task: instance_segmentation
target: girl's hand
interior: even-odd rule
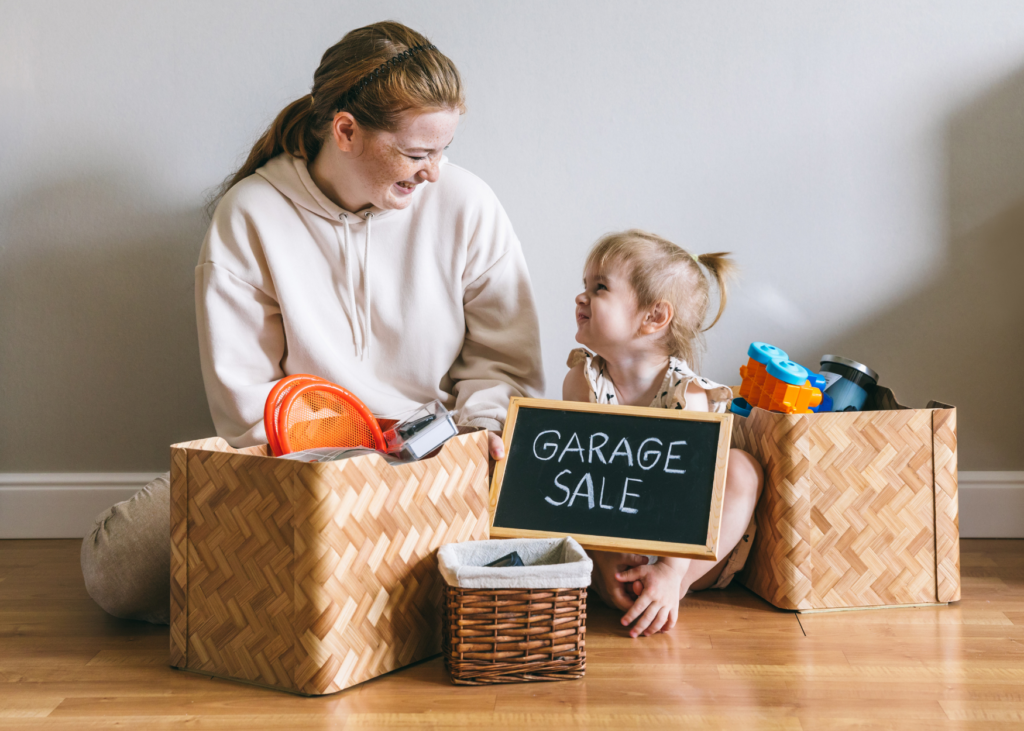
[[[607,605],[612,606],[622,611],[627,611],[633,604],[636,596],[631,593],[631,585],[617,580],[616,573],[641,566],[647,563],[647,557],[642,555],[599,551],[588,552],[594,562],[593,579],[593,585],[598,595]]]
[[[663,558],[653,565],[640,565],[616,573],[614,577],[615,581],[632,586],[632,591],[639,596],[620,621],[625,626],[635,622],[629,636],[636,638],[641,635],[647,636],[671,630],[677,622],[682,578],[685,572],[686,562],[680,567],[678,559]]]

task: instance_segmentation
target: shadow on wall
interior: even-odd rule
[[[202,210],[153,211],[153,203],[163,197],[147,185],[102,173],[28,192],[8,202],[0,260],[0,389],[4,414],[0,422],[0,472],[159,471],[168,469],[169,444],[213,434],[200,371],[194,309],[194,269],[207,220]]]
[[[833,338],[823,352],[842,353],[871,364],[906,406],[923,407],[931,398],[957,405],[961,470],[1024,470],[1024,388],[1019,375],[1024,358],[1024,226],[1024,68],[964,106],[951,117],[946,130],[947,196],[947,256],[940,274],[926,288],[907,297],[902,303],[856,329]],[[897,344],[881,350],[878,343]]]

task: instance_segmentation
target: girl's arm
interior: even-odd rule
[[[584,372],[585,364],[581,362],[569,370],[563,382],[562,399],[568,401],[589,402],[589,387]]]
[[[708,412],[710,408],[706,390],[698,385],[695,381],[691,380],[687,385],[685,392],[685,406],[686,410]]]

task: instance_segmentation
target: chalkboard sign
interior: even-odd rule
[[[549,400],[512,398],[503,435],[507,458],[497,463],[491,490],[491,538],[572,536],[585,548],[718,560],[717,549],[732,422],[732,415]]]

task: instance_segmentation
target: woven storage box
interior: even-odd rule
[[[579,679],[585,672],[586,599],[593,564],[576,541],[570,537],[559,539],[520,539],[498,540],[444,546],[437,555],[445,584],[443,652],[452,683],[466,685]],[[526,566],[490,569],[485,565],[514,551],[518,552]]]
[[[173,445],[171,480],[171,665],[313,696],[335,692],[439,652],[442,590],[436,562],[436,549],[447,542],[486,538],[488,531],[487,436],[484,431],[453,437],[434,458],[394,467],[375,454],[320,465],[266,457],[266,447],[234,450],[219,438]]]
[[[764,467],[765,487],[756,510],[757,531],[748,562],[739,578],[746,586],[777,607],[799,611],[945,603],[960,599],[960,586],[955,409],[933,401],[927,409],[907,409],[898,405],[888,389],[876,388],[865,408],[883,408],[877,411],[788,415],[754,409],[748,417],[734,419],[733,446],[750,452]]]

